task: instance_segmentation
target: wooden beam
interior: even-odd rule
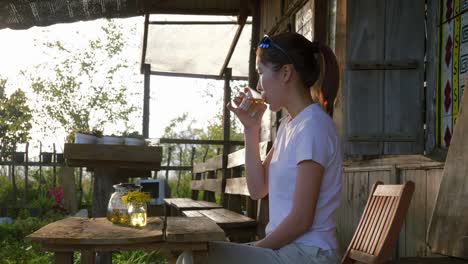
[[[235,1],[227,0],[221,1],[217,0],[197,1],[176,0],[166,1],[143,0],[139,0],[138,5],[140,12],[145,12],[153,14],[178,14],[201,15],[219,15],[234,16],[238,15],[241,9],[245,8],[244,4],[245,0]],[[247,5],[245,11],[247,15],[251,15],[251,11]]]
[[[225,80],[224,85],[223,110],[223,140],[224,140],[222,156],[222,166],[223,172],[222,176],[223,180],[229,178],[230,171],[227,167],[228,161],[228,155],[230,151],[231,144],[229,143],[230,139],[231,119],[230,110],[226,106],[231,100],[231,89],[230,84],[232,72],[231,68],[227,68],[224,74]],[[227,199],[226,195],[221,195],[221,204],[225,207],[225,200]]]
[[[210,145],[222,145],[224,144],[224,140],[206,140],[186,139],[180,139],[164,138],[160,138],[159,141],[160,144],[191,144]],[[230,141],[231,146],[232,145],[244,145],[244,141]]]
[[[144,28],[142,53],[141,66],[140,70],[142,75],[143,74],[145,73],[144,68],[146,57],[147,48],[148,36],[148,28],[149,18],[149,14],[145,14]]]
[[[243,29],[245,25],[247,17],[241,17],[239,23],[236,33],[230,47],[228,51],[228,53],[222,66],[219,74],[221,78],[224,75],[234,52],[235,50],[235,48],[241,35]]]
[[[328,24],[329,19],[328,0],[316,0],[312,2],[314,6],[313,8],[314,30],[313,28],[314,36],[314,40],[318,41],[321,43],[328,43],[328,34],[329,22]]]
[[[231,21],[150,21],[149,24],[152,25],[237,25],[238,23],[239,22]],[[249,22],[245,22],[245,24],[252,24]]]
[[[150,77],[151,67],[149,64],[145,64],[144,67],[144,92],[143,113],[143,134],[144,138],[148,138],[149,136],[149,125],[150,105]]]
[[[220,75],[201,74],[185,73],[167,72],[157,71],[151,71],[150,74],[152,75],[156,75],[172,77],[179,77],[196,78],[211,79],[218,80],[222,80],[225,78],[218,76]],[[231,80],[248,80],[248,77],[242,76],[231,76]]]
[[[258,80],[258,77],[256,69],[256,51],[260,37],[260,1],[254,0],[251,1],[252,17],[252,25],[251,40],[251,44],[249,58],[249,87],[256,88]]]

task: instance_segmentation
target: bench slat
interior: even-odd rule
[[[198,211],[194,210],[189,210],[187,211],[183,211],[182,214],[183,216],[190,217],[201,217],[204,215],[202,214]]]
[[[226,182],[225,193],[230,194],[236,194],[250,196],[250,194],[248,190],[246,179],[245,177],[240,177],[242,178],[235,178],[227,179]]]
[[[222,155],[217,155],[219,156],[216,156],[207,160],[206,162],[202,163],[194,164],[193,171],[193,173],[200,173],[210,171],[214,171],[222,168]]]
[[[220,193],[222,192],[222,179],[207,179],[203,180],[192,180],[190,184],[190,188],[193,190],[204,191],[208,191]]]
[[[228,157],[228,161],[227,168],[231,168],[246,164],[245,163],[245,148],[242,149],[229,154]],[[264,141],[260,143],[259,142],[260,154],[261,160],[263,161],[266,157],[267,156],[270,144],[270,141]]]
[[[173,201],[172,200],[171,205],[180,210],[194,210],[207,209],[211,209],[222,208],[222,206],[212,202],[201,201],[197,201],[189,199],[187,200],[179,200]]]
[[[214,221],[222,227],[225,228],[243,227],[250,226],[255,226],[256,222],[255,220],[246,216],[230,211],[226,209],[214,209],[210,210],[203,210],[197,211],[201,214],[209,218]]]

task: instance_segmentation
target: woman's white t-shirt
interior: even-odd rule
[[[269,222],[266,228],[267,234],[273,231],[284,219],[292,209],[298,166],[301,161],[311,160],[323,165],[324,173],[316,208],[314,222],[307,232],[295,240],[295,242],[306,245],[318,247],[325,250],[338,248],[337,244],[333,214],[339,206],[340,198],[342,171],[342,160],[339,141],[333,121],[327,113],[317,103],[308,106],[293,119],[286,118],[282,121],[273,147],[274,151],[269,168]]]

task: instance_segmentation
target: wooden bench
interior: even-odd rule
[[[196,210],[211,209],[215,209],[222,208],[222,206],[217,204],[213,202],[203,201],[199,201],[188,198],[166,198],[164,200],[166,207],[166,212],[171,216],[181,216],[183,215],[182,211]]]
[[[226,170],[223,170],[222,161],[222,155],[215,156],[203,163],[195,164],[191,181],[192,199],[180,198],[166,199],[166,206],[169,207],[167,212],[177,215],[181,215],[189,217],[206,216],[218,224],[225,232],[227,236],[231,241],[242,242],[251,241],[264,236],[264,230],[268,220],[268,200],[255,201],[251,199],[248,190],[245,176],[243,176],[243,167],[245,164],[245,149],[241,149],[228,155],[227,165]],[[270,142],[262,142],[260,145],[260,151],[261,159],[264,160],[271,146]],[[216,200],[216,194],[220,195],[220,199],[222,205],[215,209],[213,204]],[[204,208],[192,206],[203,202]],[[202,192],[202,201],[197,201],[200,192]]]

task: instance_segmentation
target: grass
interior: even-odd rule
[[[17,185],[17,197],[16,202],[13,198],[12,193],[12,186],[7,177],[0,175],[0,208],[7,208],[6,215],[14,219],[13,225],[0,225],[0,263],[11,264],[43,264],[54,263],[53,253],[42,251],[38,244],[27,241],[23,238],[49,223],[65,218],[65,214],[55,210],[53,206],[55,202],[47,193],[48,187],[52,185],[51,180],[51,173],[45,172],[45,184],[39,188],[38,182],[32,177],[28,187],[28,202],[23,201],[24,187],[23,181],[18,176]],[[113,253],[113,263],[120,264],[142,264],[146,263],[159,264],[164,264],[168,262],[163,255],[155,251],[150,252],[140,251],[131,251],[127,252],[117,252]],[[91,185],[90,179],[84,179],[83,184],[84,194],[83,192],[82,208],[90,209],[92,204]],[[28,209],[13,209],[16,208],[30,208],[28,207],[41,208],[41,214],[37,217],[31,217]],[[80,263],[80,253],[74,254],[74,263]]]

